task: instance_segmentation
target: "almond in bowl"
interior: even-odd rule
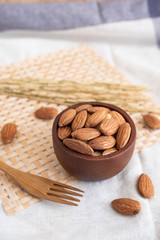
[[[53,140],[53,144],[56,156],[63,168],[72,175],[83,180],[93,181],[107,179],[119,173],[128,163],[133,153],[136,137],[136,131],[134,123],[130,117],[125,111],[114,105],[98,102],[88,102],[86,103],[80,103],[72,106],[66,109],[57,116],[54,122],[52,132]]]

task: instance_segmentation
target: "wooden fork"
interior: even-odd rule
[[[44,199],[51,201],[69,205],[70,205],[78,206],[79,205],[71,201],[75,201],[80,202],[80,200],[69,195],[71,195],[80,197],[84,196],[81,194],[77,192],[81,192],[83,193],[85,192],[79,189],[59,182],[35,175],[15,169],[0,161],[0,169],[9,175],[24,189],[31,194],[39,198]],[[67,200],[72,200],[70,201]]]

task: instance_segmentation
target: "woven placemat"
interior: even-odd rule
[[[40,103],[36,101],[32,101],[27,99],[19,99],[15,97],[0,96],[0,130],[4,124],[11,121],[16,123],[18,127],[18,132],[17,136],[10,144],[4,145],[0,138],[0,159],[13,167],[39,175],[66,183],[71,185],[75,184],[78,180],[71,176],[61,167],[56,158],[52,144],[51,129],[53,122],[52,120],[47,120],[43,121],[35,118],[33,112],[41,106],[50,106],[57,107],[60,112],[66,107],[54,104]],[[67,81],[72,80],[81,81],[103,81],[123,83],[129,83],[122,74],[112,67],[87,46],[81,46],[74,48],[58,52],[58,53],[40,57],[9,65],[9,66],[0,68],[0,80],[9,79],[20,79],[25,78],[48,79],[56,81],[64,79]],[[24,191],[7,175],[0,171],[0,196],[5,210],[8,215],[13,214],[40,200],[35,198]],[[151,130],[144,126],[141,113],[135,113],[130,115],[134,119],[138,131],[137,135],[136,150],[137,152],[146,146],[157,142],[160,138],[160,130]]]

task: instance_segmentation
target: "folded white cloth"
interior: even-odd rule
[[[76,185],[86,192],[78,207],[71,207],[54,203],[48,202],[44,200],[27,208],[20,212],[8,217],[4,211],[2,205],[0,205],[0,239],[5,240],[26,240],[30,239],[37,240],[50,240],[54,239],[59,240],[69,240],[73,239],[80,240],[85,239],[104,240],[108,239],[115,240],[144,240],[160,239],[160,190],[160,173],[159,175],[160,163],[159,157],[160,151],[160,142],[154,145],[145,149],[139,153],[134,155],[126,168],[118,175],[108,180],[96,182],[81,182]],[[100,55],[126,75],[127,78],[133,83],[149,86],[152,90],[152,95],[155,100],[160,102],[159,94],[160,88],[160,83],[159,79],[160,71],[159,65],[160,61],[160,56],[152,23],[148,18],[143,20],[117,23],[66,31],[56,32],[27,32],[23,31],[4,32],[0,33],[0,65],[4,65],[21,60],[56,51],[81,44],[86,43]],[[111,201],[123,197],[131,198],[137,200],[141,203],[142,209],[139,215],[133,216],[123,216],[114,211],[111,206]],[[155,187],[155,197],[152,199],[144,199],[139,194],[136,186],[138,177],[143,172],[149,175]]]

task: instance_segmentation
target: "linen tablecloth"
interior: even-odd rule
[[[96,3],[63,3],[61,6],[57,3],[43,4],[38,8],[30,5],[24,6],[18,4],[13,6],[5,4],[0,6],[0,29],[4,31],[0,31],[0,66],[21,60],[53,52],[73,46],[86,43],[101,56],[118,69],[133,83],[148,86],[151,90],[151,94],[155,101],[160,102],[159,94],[160,90],[160,77],[159,24],[160,20],[159,15],[160,6],[158,1],[131,1],[119,1]],[[108,239],[117,240],[129,240],[160,239],[160,176],[159,172],[160,166],[160,142],[134,155],[126,168],[119,174],[111,179],[95,182],[80,182],[76,186],[82,189],[86,192],[78,207],[70,207],[49,202],[43,200],[12,216],[8,217],[0,204],[0,239],[5,240],[22,239],[45,240],[59,239],[68,240],[74,239],[78,240],[85,239],[104,240]],[[133,216],[124,216],[117,213],[111,208],[111,200],[122,197],[126,197],[135,199],[141,202],[142,209],[139,215]],[[137,191],[136,185],[138,177],[143,172],[149,175],[155,187],[155,197],[152,199],[145,199],[140,196]],[[33,11],[37,12],[36,20],[41,16],[43,21],[35,21]],[[52,9],[54,14],[45,15],[48,8]],[[34,18],[25,20],[29,13]],[[18,19],[17,11],[22,14]],[[71,12],[68,18],[67,11]],[[63,6],[63,11],[58,10]]]

